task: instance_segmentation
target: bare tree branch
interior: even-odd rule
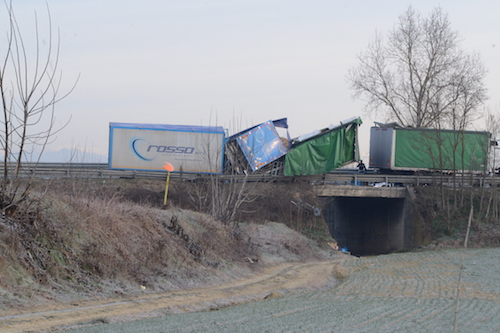
[[[0,141],[3,152],[4,179],[1,185],[0,202],[0,209],[4,209],[25,199],[29,192],[30,182],[25,182],[22,187],[19,181],[21,164],[25,161],[27,152],[41,146],[42,151],[56,133],[66,126],[67,123],[57,129],[55,119],[55,104],[68,96],[74,89],[78,81],[78,77],[73,86],[65,93],[61,94],[62,73],[58,70],[59,64],[60,38],[59,31],[54,35],[50,11],[47,4],[47,32],[43,39],[46,43],[39,43],[42,39],[40,31],[39,19],[36,11],[34,19],[34,45],[29,45],[17,21],[13,8],[12,1],[4,3],[9,21],[9,28],[6,35],[8,47],[5,52],[0,70],[0,92],[3,114],[3,125],[0,130]],[[13,170],[9,167],[14,164]]]
[[[386,120],[395,120],[404,126],[423,127],[436,127],[439,121],[441,127],[451,126],[455,129],[463,128],[478,112],[479,107],[486,99],[486,90],[482,82],[486,72],[477,54],[467,54],[459,48],[460,40],[458,33],[452,30],[447,16],[440,8],[436,8],[428,17],[422,17],[410,7],[400,17],[394,29],[389,33],[386,41],[377,33],[374,41],[368,45],[367,50],[358,56],[359,66],[350,69],[347,76],[355,97],[365,99],[367,112],[374,114],[384,113]]]

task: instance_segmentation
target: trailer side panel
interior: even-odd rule
[[[223,153],[225,134],[223,127],[212,127],[176,125],[135,124],[122,123],[110,123],[110,136],[108,165],[110,169],[121,169],[163,171],[165,162],[171,163],[174,167],[176,172],[201,173],[222,173]]]

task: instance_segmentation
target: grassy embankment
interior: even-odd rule
[[[248,275],[266,265],[285,260],[297,261],[320,257],[326,253],[316,249],[316,242],[277,224],[269,224],[265,232],[252,223],[239,224],[218,222],[206,214],[195,211],[204,199],[196,184],[172,183],[167,208],[163,206],[164,181],[138,180],[88,180],[60,179],[48,181],[37,181],[28,200],[13,213],[0,219],[0,309],[41,305],[48,302],[70,302],[76,299],[110,297],[214,285],[238,277]],[[316,235],[328,239],[324,225],[316,220],[303,224],[292,206],[280,207],[272,206],[290,199],[282,194],[273,204],[269,200],[264,204],[261,198],[253,198],[251,205],[259,205],[264,208],[247,213],[247,219],[262,224],[271,220],[262,218],[272,209],[275,219],[284,214],[295,227],[306,227]]]

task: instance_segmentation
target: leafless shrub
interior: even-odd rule
[[[277,183],[260,183],[254,190],[259,192],[259,196],[255,201],[242,204],[241,209],[238,213],[237,219],[241,221],[252,221],[256,222],[271,221],[280,222],[297,231],[308,233],[315,230],[327,233],[326,228],[326,224],[321,215],[321,211],[323,207],[323,203],[315,194],[311,186],[307,182]]]
[[[477,187],[461,188],[463,199],[453,195],[454,189],[445,189],[444,194],[444,198],[447,202],[446,206],[441,205],[441,200],[434,199],[441,194],[441,190],[437,187],[427,187],[425,188],[418,188],[415,204],[417,210],[421,216],[425,226],[424,231],[433,242],[430,246],[437,247],[461,247],[461,242],[456,240],[464,239],[467,226],[467,221],[468,211],[465,205],[461,206],[459,203],[462,199],[474,206],[474,223],[471,228],[471,233],[469,237],[469,247],[497,246],[499,244],[500,220],[496,217],[491,216],[490,208],[482,203],[484,197],[490,197],[496,195],[498,189],[494,188],[484,188],[478,189]],[[455,203],[454,200],[461,200]]]

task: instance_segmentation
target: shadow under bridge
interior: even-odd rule
[[[422,245],[422,224],[417,213],[414,208],[413,202],[414,194],[411,188],[400,187],[341,186],[337,185],[318,185],[316,194],[320,197],[324,197],[326,201],[323,213],[331,234],[341,248],[345,248],[354,255],[366,255],[383,254],[408,249]]]

